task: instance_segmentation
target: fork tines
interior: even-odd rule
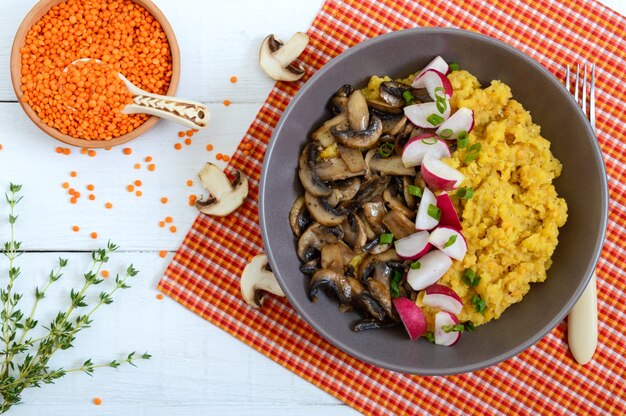
[[[565,65],[566,73],[566,78],[565,83],[568,90],[571,94],[573,86],[573,94],[576,101],[582,108],[583,112],[590,122],[594,133],[596,132],[595,95],[595,64],[591,64],[590,79],[588,80],[587,64],[582,64],[582,75],[580,63],[575,66],[574,81],[574,85],[571,84],[571,72],[570,65]],[[586,111],[588,107],[590,111]]]

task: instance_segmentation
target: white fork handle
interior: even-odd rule
[[[596,275],[594,271],[591,279],[580,298],[570,312],[568,316],[568,339],[569,347],[575,359],[579,364],[583,365],[591,360],[596,350],[598,334],[597,319]]]

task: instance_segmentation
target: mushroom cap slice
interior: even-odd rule
[[[349,201],[356,195],[360,188],[361,184],[361,180],[355,177],[335,182],[331,187],[332,191],[331,196],[327,198],[328,203],[332,206],[337,206],[339,203]]]
[[[392,190],[389,186],[383,193],[383,198],[390,210],[395,210],[400,212],[406,217],[410,219],[414,219],[416,215],[415,211],[410,209],[404,204],[404,200],[392,194]]]
[[[320,269],[314,273],[314,274],[311,278],[309,286],[309,296],[312,302],[316,302],[318,289],[331,289],[336,294],[341,304],[346,304],[352,302],[352,289],[347,277],[342,274],[330,269]]]
[[[404,99],[403,94],[407,91],[411,92],[412,88],[410,85],[395,81],[385,81],[380,84],[379,89],[379,94],[383,101],[394,107],[401,107],[406,104],[406,100]]]
[[[388,328],[395,327],[399,325],[399,323],[394,321],[384,321],[376,319],[372,319],[366,318],[368,319],[363,319],[356,322],[353,326],[353,332],[361,332],[374,329]]]
[[[314,169],[315,174],[322,180],[327,181],[335,181],[363,175],[366,171],[358,171],[354,172],[349,170],[343,159],[339,157],[340,158],[333,158],[322,161],[315,164]]]
[[[328,201],[324,198],[316,197],[307,192],[305,194],[305,200],[308,211],[315,220],[322,225],[331,226],[336,226],[341,224],[347,215],[347,210],[340,207],[334,207],[328,203]]]
[[[298,241],[298,248],[297,253],[300,260],[306,263],[318,257],[319,257],[319,251],[324,245],[337,242],[343,238],[343,231],[340,226],[332,227],[328,227],[315,222],[308,228],[302,234]]]
[[[369,111],[366,99],[361,90],[355,90],[349,97],[347,101],[346,107],[348,120],[348,124],[351,130],[359,131],[366,130],[369,124]]]
[[[386,158],[378,157],[375,155],[369,162],[368,166],[374,171],[382,173],[387,175],[402,176],[411,176],[415,175],[415,167],[410,167],[408,168],[403,165],[401,156],[394,155]]]
[[[366,149],[375,146],[379,139],[382,133],[382,120],[375,116],[371,118],[368,128],[364,130],[340,130],[336,127],[331,128],[331,133],[339,143],[351,148]]]
[[[262,254],[254,257],[244,269],[241,276],[240,283],[240,290],[245,301],[254,308],[259,308],[263,303],[265,291],[281,297],[285,296],[274,275],[271,270],[266,256]]]
[[[331,130],[334,126],[340,130],[348,129],[347,112],[343,112],[338,114],[334,117],[330,119],[325,122],[316,130],[311,134],[311,139],[319,143],[325,147],[329,146],[336,142],[332,134],[331,135]]]
[[[309,41],[309,37],[303,32],[296,32],[285,45],[282,41],[275,38],[273,34],[268,35],[264,40],[259,51],[259,63],[263,70],[273,79],[280,81],[298,81],[305,73],[301,66],[299,69],[291,64],[303,51],[306,47]]]
[[[224,173],[215,165],[211,163],[207,163],[203,169],[199,172],[199,177],[203,185],[210,193],[205,200],[199,199],[195,204],[196,208],[201,212],[209,215],[222,217],[229,215],[242,205],[247,197],[248,193],[248,179],[241,171],[237,171],[232,184],[228,179]]]
[[[373,298],[377,300],[390,318],[394,318],[394,314],[392,305],[390,283],[392,268],[385,263],[380,263],[375,266],[373,275],[366,279],[366,285]]]
[[[343,240],[351,247],[355,250],[359,250],[362,246],[366,244],[367,240],[367,236],[363,222],[359,216],[351,212],[348,215],[342,224],[342,227],[344,234]]]
[[[403,238],[416,232],[414,222],[408,218],[401,212],[397,210],[393,209],[387,213],[383,219],[383,223],[387,228],[394,236],[396,240]]]
[[[349,84],[344,84],[334,93],[329,102],[328,106],[330,111],[335,115],[342,113],[346,110],[346,106],[348,101],[348,97],[353,93],[353,87]]]
[[[298,174],[302,185],[309,194],[318,197],[326,197],[332,195],[332,189],[325,184],[322,179],[320,179],[315,171],[312,167],[316,157],[317,151],[313,144],[309,143],[303,150],[299,158],[299,163]]]
[[[307,210],[304,196],[300,196],[294,203],[290,211],[289,218],[291,228],[293,232],[296,237],[300,237],[302,233],[310,224],[312,220],[310,215]]]

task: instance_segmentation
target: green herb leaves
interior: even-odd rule
[[[135,360],[150,359],[150,354],[137,355],[134,351],[123,361],[115,360],[104,364],[94,365],[91,359],[84,362],[81,367],[69,370],[49,368],[48,363],[57,351],[71,348],[78,332],[89,327],[93,323],[92,314],[103,305],[111,304],[116,290],[129,288],[127,280],[138,273],[131,264],[127,269],[124,277],[116,276],[115,285],[110,291],[101,291],[94,305],[88,310],[88,290],[93,286],[102,284],[103,280],[99,277],[102,266],[109,261],[109,255],[119,247],[109,242],[106,248],[93,251],[91,268],[83,275],[84,280],[81,288],[71,290],[69,296],[70,303],[67,310],[58,312],[55,318],[43,328],[43,336],[35,339],[29,336],[31,330],[37,328],[39,322],[35,317],[38,306],[45,299],[48,288],[63,276],[63,270],[68,266],[68,260],[59,258],[58,265],[48,276],[48,281],[41,287],[34,287],[34,302],[28,317],[21,311],[18,304],[23,295],[13,292],[14,281],[20,277],[20,268],[13,264],[20,255],[21,242],[15,241],[14,227],[19,218],[14,212],[14,208],[22,200],[16,194],[21,191],[21,185],[11,184],[5,198],[10,208],[9,220],[11,241],[4,243],[4,254],[9,260],[7,287],[0,289],[1,310],[0,363],[0,414],[6,412],[14,405],[20,403],[22,391],[30,387],[39,387],[43,384],[49,384],[71,372],[82,371],[91,375],[96,368],[105,367],[115,368],[124,363],[134,365]],[[79,310],[85,310],[82,314],[73,313]]]
[[[443,331],[447,333],[454,332],[458,332],[462,333],[466,331],[471,332],[475,331],[475,327],[472,321],[467,321],[454,325],[445,325],[441,327]]]

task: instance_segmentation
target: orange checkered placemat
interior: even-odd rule
[[[626,415],[626,372],[624,363],[626,316],[626,247],[626,83],[623,73],[626,63],[626,18],[593,1],[573,0],[421,0],[381,0],[377,1],[327,0],[308,31],[311,41],[301,58],[309,76],[343,50],[366,39],[386,32],[419,26],[457,27],[483,33],[507,42],[535,59],[556,74],[566,62],[592,61],[597,64],[597,85],[598,133],[607,166],[611,201],[607,239],[598,268],[599,345],[594,360],[583,367],[574,363],[565,340],[565,325],[561,324],[534,346],[517,356],[495,366],[472,373],[446,377],[418,377],[392,372],[358,361],[330,345],[303,321],[284,299],[270,298],[260,310],[253,310],[244,303],[239,294],[239,276],[249,257],[263,251],[257,210],[258,184],[262,161],[243,154],[243,145],[252,144],[255,155],[263,153],[282,112],[302,84],[277,83],[232,159],[227,171],[243,170],[250,179],[250,197],[243,207],[225,220],[199,215],[160,283],[158,288],[182,304],[254,348],[358,410],[370,414],[479,414]]]

